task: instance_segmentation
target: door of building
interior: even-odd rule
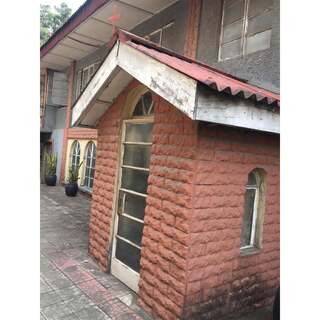
[[[140,267],[140,259],[141,243],[144,224],[144,213],[146,204],[147,190],[147,182],[149,174],[149,167],[151,143],[152,120],[145,118],[124,121],[122,133],[121,149],[121,161],[120,165],[116,214],[115,223],[111,267],[111,273],[118,278],[134,291],[138,292],[138,287]]]

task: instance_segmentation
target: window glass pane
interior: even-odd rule
[[[118,209],[119,214],[124,213],[139,219],[142,220],[144,219],[144,213],[146,205],[146,198],[141,196],[136,195],[122,191],[121,190],[119,194]],[[123,198],[125,199],[123,204]]]
[[[250,245],[251,233],[252,227],[252,223],[255,197],[256,193],[256,189],[247,189],[245,195],[245,203],[243,220],[242,224],[241,239],[241,247],[245,246]]]
[[[115,254],[116,258],[137,272],[141,271],[140,270],[140,249],[137,248],[119,239],[117,239],[116,251]]]
[[[151,123],[137,124],[130,123],[126,124],[126,134],[125,141],[130,142],[151,142],[151,133],[153,124]]]
[[[244,14],[245,1],[244,0],[240,0],[233,3],[229,6],[225,6],[224,11],[224,15],[223,24],[224,26],[232,23],[238,20],[243,18]]]
[[[249,177],[248,175],[248,180],[247,185],[253,186],[257,186],[256,176],[254,172],[250,172]]]
[[[126,165],[140,167],[145,168],[149,168],[150,154],[150,147],[152,146],[140,145],[125,145],[124,148],[124,153],[123,164]]]
[[[130,241],[139,246],[141,246],[141,242],[143,229],[143,223],[138,222],[124,216],[120,215],[119,217],[118,230],[118,235]]]
[[[146,171],[137,170],[128,168],[123,168],[122,171],[122,178],[121,187],[141,193],[146,194],[147,190],[147,181],[149,173]]]
[[[165,47],[169,47],[171,42],[174,41],[176,35],[175,30],[175,24],[173,23],[168,26],[166,26],[162,29],[161,46]]]
[[[257,51],[266,49],[270,47],[271,39],[271,30],[267,30],[267,31],[255,34],[256,35],[251,36],[246,39],[245,51],[246,55]]]
[[[238,40],[234,41],[221,45],[220,54],[220,58],[223,59],[233,58],[239,56],[241,52],[241,40]]]
[[[248,22],[247,31],[247,35],[251,36],[250,35],[264,31],[272,28],[272,19],[273,19],[272,15],[272,11],[268,11],[260,15],[249,19]]]
[[[89,79],[87,78],[89,78],[88,69],[87,69],[83,71],[82,82],[82,88],[83,90],[86,85]]]
[[[141,99],[140,99],[135,108],[134,113],[133,111],[133,116],[143,116],[144,114],[143,106],[142,101]]]
[[[161,30],[158,31],[150,35],[149,34],[149,39],[152,43],[153,42],[157,44],[160,44],[161,38]]]
[[[90,179],[89,182],[89,188],[91,188],[92,190],[93,184],[93,179]]]
[[[248,16],[250,17],[258,15],[267,10],[273,7],[273,0],[251,0],[249,3]]]
[[[239,20],[241,21],[238,21],[229,25],[223,27],[223,34],[222,43],[224,43],[232,41],[241,38],[243,27],[243,20]]]

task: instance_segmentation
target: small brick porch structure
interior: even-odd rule
[[[164,319],[214,319],[233,314],[241,314],[253,309],[270,305],[279,282],[279,136],[220,126],[193,121],[167,102],[154,94],[155,107],[150,166],[142,243],[140,280],[138,293],[140,304],[151,314]],[[116,191],[122,116],[124,112],[123,107],[130,92],[140,85],[134,80],[119,96],[116,101],[105,114],[98,125],[98,144],[96,170],[92,202],[89,242],[89,251],[105,271],[109,268],[114,212],[114,199]],[[255,168],[262,168],[266,173],[267,187],[263,233],[263,247],[256,254],[240,256],[240,236],[244,203],[245,186],[249,172]]]

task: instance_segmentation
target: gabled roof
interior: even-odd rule
[[[114,34],[110,44],[111,50],[87,86],[74,105],[72,116],[72,125],[94,126],[102,115],[131,80],[134,78],[179,109],[192,119],[265,131],[279,133],[279,114],[280,96],[274,93],[246,83],[221,71],[194,60],[185,57],[123,30],[119,30]]]
[[[280,96],[277,94],[244,82],[229,74],[200,62],[186,57],[168,49],[164,48],[131,33],[122,30],[118,32],[117,36],[121,41],[155,59],[169,66],[178,71],[183,73],[196,80],[220,92],[224,92],[234,96],[239,96],[245,99],[252,99],[256,101],[262,101],[269,105],[276,105],[280,106]]]

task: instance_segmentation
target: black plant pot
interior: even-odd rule
[[[56,184],[57,176],[55,175],[46,175],[45,178],[46,185],[51,186],[55,186]]]
[[[65,186],[65,194],[68,196],[72,197],[76,196],[78,189],[78,184],[76,183],[67,183]]]

